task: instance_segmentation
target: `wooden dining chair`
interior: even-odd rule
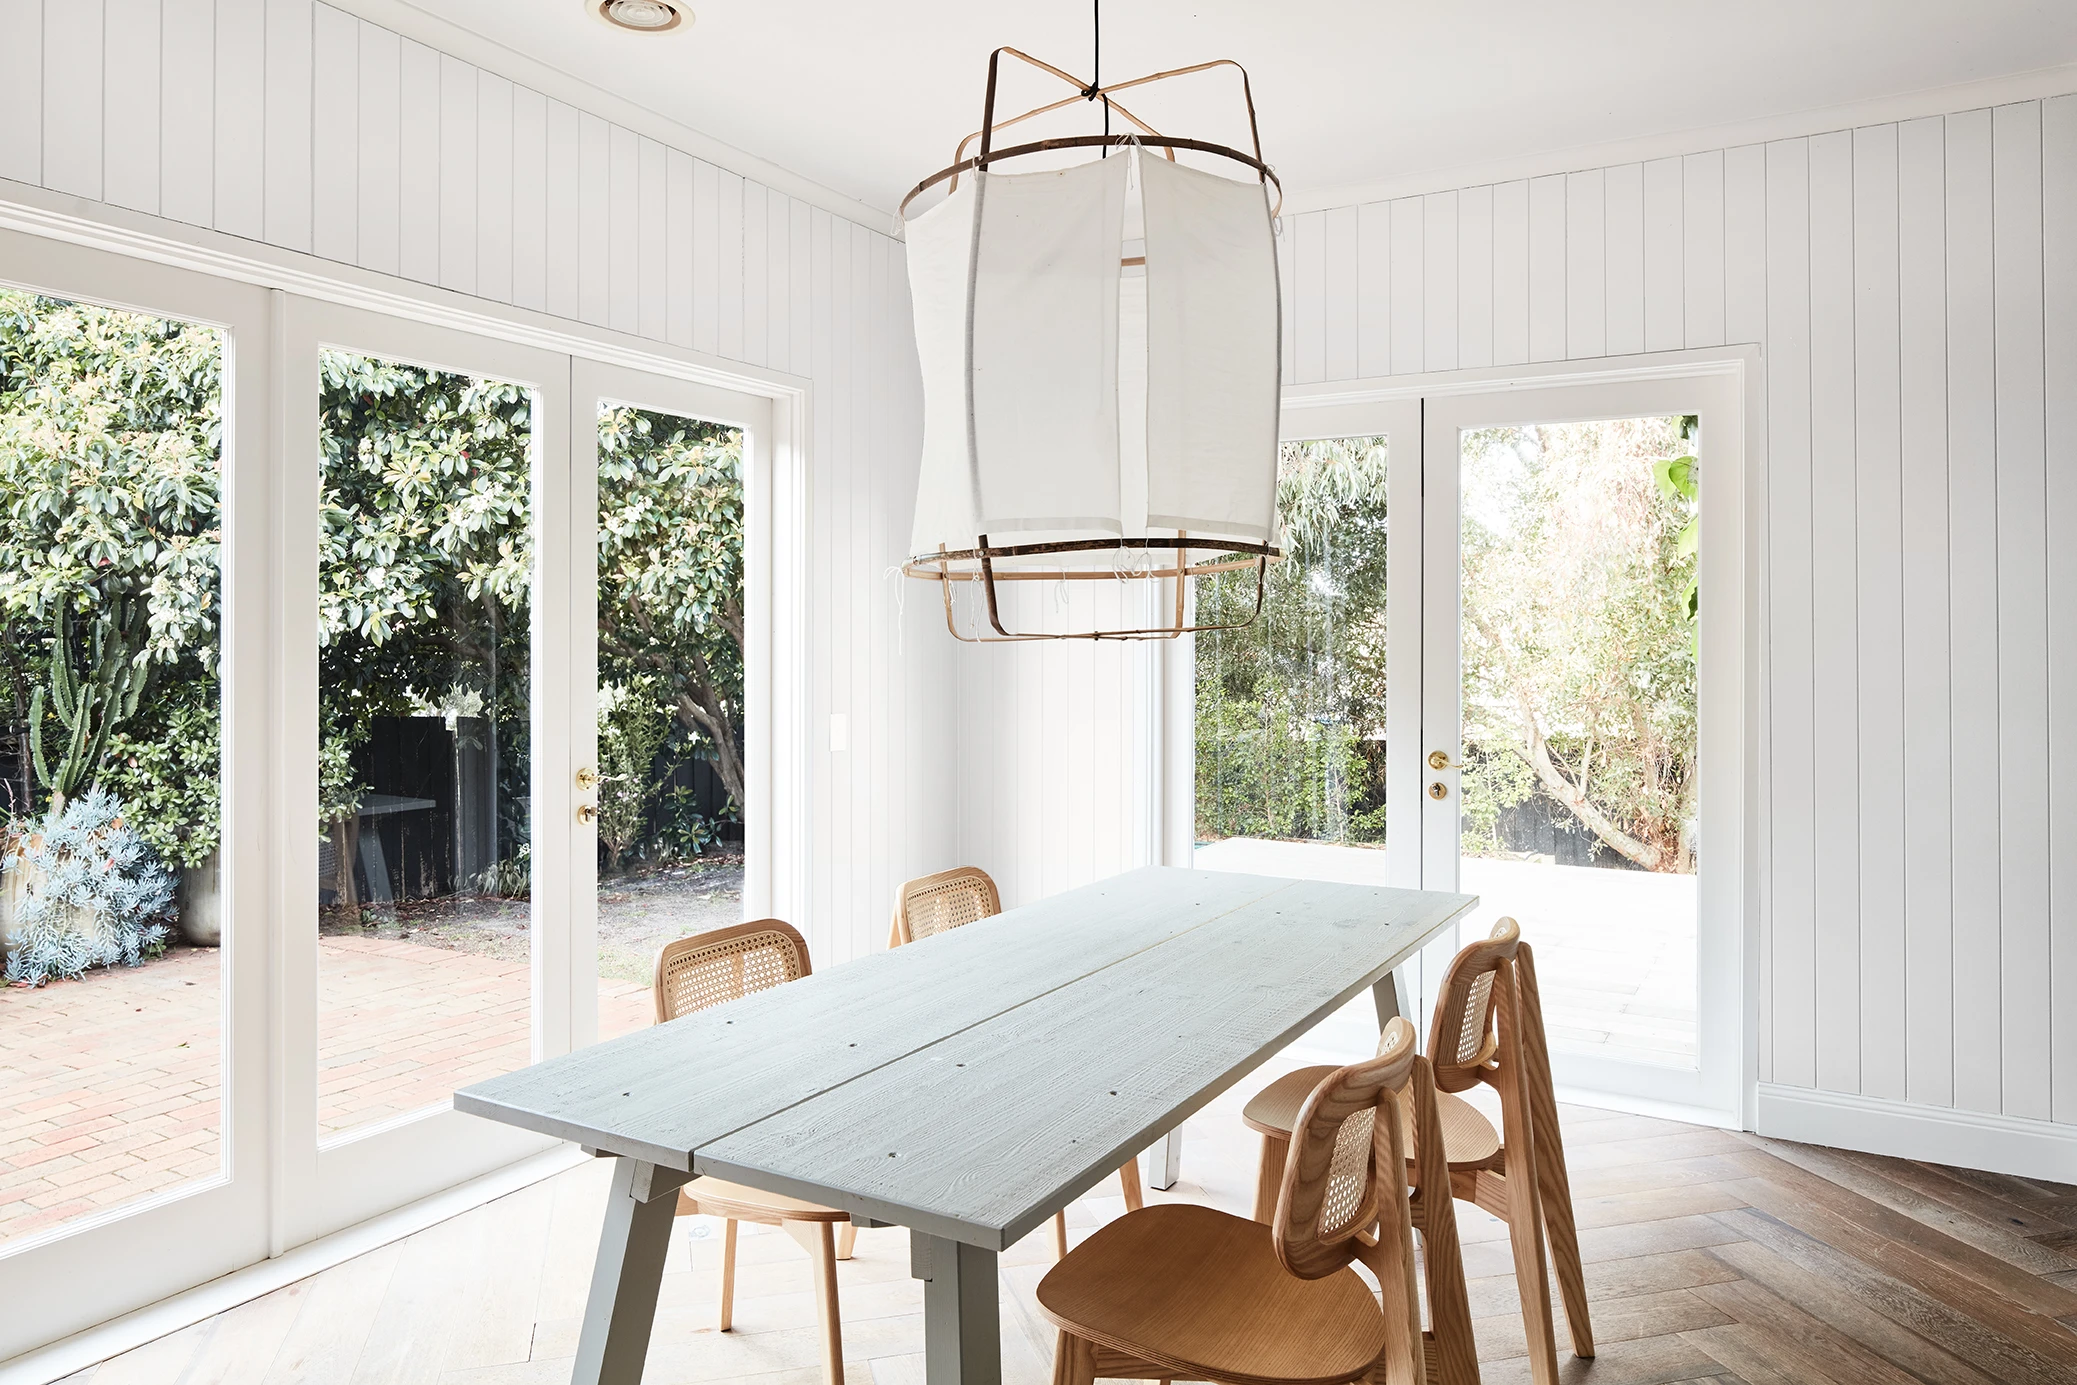
[[[1053,1385],[1086,1385],[1101,1378],[1210,1380],[1238,1385],[1334,1385],[1363,1379],[1388,1385],[1476,1385],[1478,1370],[1431,1068],[1417,1053],[1413,1026],[1397,1018],[1384,1029],[1376,1058],[1328,1072],[1297,1110],[1293,1143],[1270,1226],[1193,1204],[1165,1204],[1130,1213],[1100,1229],[1048,1273],[1037,1288],[1039,1308],[1058,1329]],[[1432,1332],[1423,1333],[1417,1279],[1425,1276]],[[1349,1266],[1359,1259],[1377,1279],[1378,1294]],[[1423,1243],[1422,1269],[1417,1271],[1413,1234],[1418,1223]]]
[[[1473,1202],[1508,1224],[1533,1379],[1536,1385],[1555,1385],[1558,1367],[1548,1285],[1550,1267],[1556,1272],[1576,1355],[1588,1359],[1595,1354],[1581,1258],[1533,960],[1513,918],[1501,918],[1487,939],[1461,949],[1445,975],[1431,1024],[1429,1051],[1437,1085],[1440,1129],[1455,1197]],[[1243,1111],[1244,1122],[1264,1135],[1263,1163],[1257,1179],[1256,1218],[1267,1221],[1262,1190],[1273,1162],[1280,1167],[1307,1085],[1332,1069],[1310,1068],[1289,1074],[1258,1093]],[[1457,1094],[1482,1083],[1496,1088],[1503,1125],[1498,1132],[1481,1112]]]
[[[676,1212],[679,1216],[703,1214],[724,1219],[718,1327],[725,1332],[731,1330],[739,1221],[777,1226],[802,1245],[816,1261],[815,1296],[824,1342],[825,1385],[843,1385],[844,1376],[835,1261],[851,1257],[857,1231],[847,1214],[776,1193],[702,1176],[680,1188]],[[781,920],[767,918],[672,941],[657,954],[654,971],[655,1012],[658,1024],[811,974],[808,950],[802,934]]]
[[[946,932],[1001,912],[1000,894],[990,875],[978,867],[960,867],[906,881],[897,890],[889,941],[890,948]],[[1137,1211],[1143,1206],[1143,1194],[1136,1157],[1118,1170],[1128,1211]],[[1053,1227],[1056,1258],[1067,1254],[1067,1234],[1064,1209],[1055,1215]]]
[[[990,875],[977,867],[960,867],[904,882],[897,890],[889,942],[890,948],[944,932],[1001,912],[1000,895]]]

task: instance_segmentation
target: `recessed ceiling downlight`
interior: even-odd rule
[[[690,25],[693,19],[692,13],[664,0],[592,0],[592,11],[605,22],[615,27],[642,33],[664,33]]]

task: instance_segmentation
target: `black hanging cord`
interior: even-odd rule
[[[1092,33],[1093,37],[1092,82],[1082,93],[1086,100],[1102,99],[1104,111],[1104,125],[1103,132],[1106,143],[1103,147],[1103,157],[1108,157],[1108,140],[1110,136],[1110,105],[1107,95],[1100,95],[1101,17],[1101,0],[1092,0]]]

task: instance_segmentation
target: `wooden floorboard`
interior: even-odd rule
[[[1564,1120],[1599,1355],[1592,1363],[1569,1356],[1562,1308],[1556,1311],[1563,1381],[1591,1385],[2077,1385],[2077,1191],[2062,1185],[1763,1140],[1645,1117],[1567,1108]],[[606,1164],[598,1160],[67,1378],[67,1385],[542,1385],[567,1382],[605,1195]],[[777,1231],[745,1226],[740,1245],[735,1331],[713,1329],[719,1274],[719,1225],[695,1218],[680,1222],[667,1265],[646,1385],[820,1385],[819,1346],[807,1260]],[[909,1273],[905,1232],[862,1232],[855,1259],[840,1266],[847,1385],[923,1385],[921,1291]],[[1530,1379],[1505,1228],[1474,1206],[1457,1205],[1484,1382],[1501,1385]],[[1150,1200],[1191,1200],[1243,1212],[1252,1196],[1258,1144],[1236,1118],[1256,1079],[1199,1114],[1186,1126],[1185,1183]],[[1053,1334],[1037,1310],[1033,1291],[1051,1265],[1050,1234],[1041,1232],[1002,1256],[1004,1377],[1008,1385],[1046,1385]],[[1068,1213],[1074,1239],[1123,1212],[1118,1185],[1108,1178]]]

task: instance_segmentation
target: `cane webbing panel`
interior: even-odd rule
[[[655,995],[659,1022],[664,1022],[796,979],[809,972],[805,944],[797,932],[775,919],[724,929],[672,942],[659,953],[656,965]]]
[[[908,942],[943,933],[1001,912],[999,896],[991,877],[977,868],[965,867],[913,880],[902,886],[901,907],[907,926]]]

